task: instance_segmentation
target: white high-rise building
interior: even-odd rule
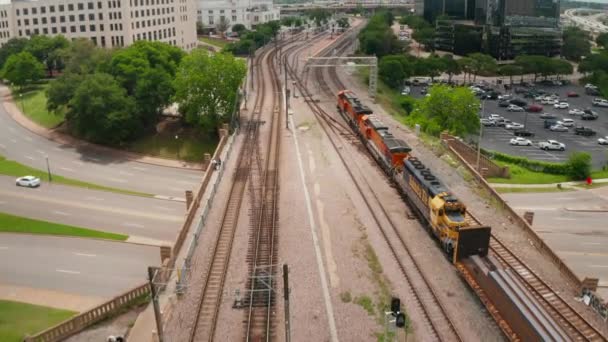
[[[256,25],[280,19],[280,12],[279,8],[275,7],[272,0],[198,0],[197,19],[205,28],[214,28],[222,19],[222,17],[230,23],[230,28],[236,24],[242,24],[248,29],[255,28]]]
[[[162,41],[189,51],[197,45],[196,26],[196,18],[193,14],[195,6],[194,0],[15,0],[9,3],[0,5],[0,46],[13,37],[29,37],[33,35],[64,35],[67,39],[84,38],[89,39],[98,46],[109,48],[127,46],[138,40]]]

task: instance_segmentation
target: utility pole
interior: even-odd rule
[[[254,82],[253,73],[254,55],[254,51],[253,45],[250,49],[250,75],[251,79],[250,81],[250,85],[252,92],[254,89]]]
[[[287,66],[287,61],[285,61],[284,66],[284,79],[285,99],[285,104],[286,128],[289,129],[289,94],[287,76],[287,71],[288,73]]]
[[[48,156],[49,155],[45,156],[47,169],[48,174],[48,178],[49,182],[52,182],[52,176],[51,172],[50,167]]]
[[[290,327],[289,294],[289,287],[288,274],[289,272],[287,263],[283,265],[284,295],[285,318],[285,341],[290,342]]]
[[[153,305],[156,323],[157,329],[158,338],[159,342],[164,342],[163,334],[162,319],[158,299],[158,295],[154,284],[154,280],[157,270],[158,272],[158,267],[148,267],[149,286],[150,286]]]
[[[478,141],[477,152],[476,169],[479,173],[480,171],[480,154],[482,137],[483,129],[483,125],[480,120],[480,131]],[[483,100],[482,103],[482,117],[485,117],[484,111],[485,107],[485,100]]]

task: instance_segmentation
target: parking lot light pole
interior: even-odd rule
[[[479,173],[480,160],[480,156],[481,144],[483,129],[483,125],[480,120],[480,126],[477,150],[476,167],[476,168]],[[484,108],[485,110],[485,100],[483,100],[481,104],[482,106],[481,111],[482,109],[482,117],[485,117]]]

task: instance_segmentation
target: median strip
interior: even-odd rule
[[[0,212],[0,232],[13,233],[20,233],[65,236],[70,236],[90,238],[96,238],[123,241],[127,240],[128,235],[119,234],[90,229],[68,225],[54,223],[46,221],[31,219],[23,217],[15,216]]]
[[[0,174],[17,177],[20,177],[26,175],[31,175],[39,178],[43,181],[47,179],[48,175],[46,171],[39,170],[19,163],[15,161],[6,159],[4,156],[0,155]],[[146,197],[152,197],[155,195],[140,192],[127,190],[99,185],[65,177],[57,175],[52,175],[52,182],[59,184],[86,188],[96,190],[107,191],[122,194]]]

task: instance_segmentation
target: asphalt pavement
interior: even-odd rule
[[[159,195],[183,198],[185,190],[195,190],[202,178],[202,171],[190,170],[146,164],[89,150],[85,148],[81,149],[63,145],[46,139],[24,128],[12,119],[6,111],[4,107],[0,105],[0,154],[17,162],[43,170],[47,169],[47,156],[52,173],[93,183],[106,186]]]
[[[0,242],[0,283],[33,288],[65,292],[86,296],[109,298],[145,282],[147,278],[147,266],[160,265],[160,255],[158,247],[154,247],[117,242],[84,239],[14,234],[2,234]]]
[[[145,197],[125,195],[43,182],[39,188],[25,188],[16,186],[14,177],[0,176],[0,212],[47,221],[66,224],[149,239],[170,242],[174,240],[178,230],[183,222],[186,209],[186,203]]]
[[[604,297],[608,296],[608,252],[606,248],[608,244],[608,228],[606,224],[608,216],[608,187],[589,190],[555,193],[507,193],[502,195],[517,212],[522,214],[526,211],[531,211],[535,213],[532,227],[549,245],[573,270],[581,279],[585,277],[596,277],[600,279],[601,292]]]

